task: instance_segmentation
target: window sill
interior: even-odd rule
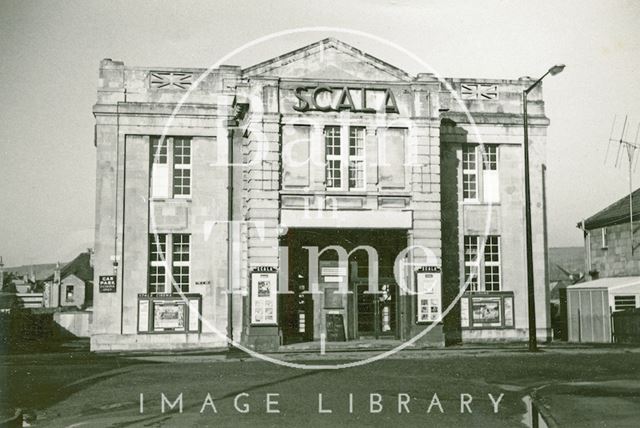
[[[493,203],[477,201],[469,200],[463,200],[461,205],[474,206],[499,206],[502,204],[499,202],[491,202]]]
[[[150,202],[166,202],[170,203],[183,202],[192,202],[192,198],[190,197],[175,197],[173,198],[149,198]]]

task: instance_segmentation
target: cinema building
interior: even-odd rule
[[[525,341],[528,335],[524,227],[522,90],[533,82],[528,78],[509,80],[450,78],[440,80],[428,73],[412,75],[340,41],[329,38],[248,68],[223,64],[213,69],[130,67],[107,58],[100,63],[97,103],[94,107],[97,172],[94,303],[91,348],[97,351],[151,349],[215,348],[228,346],[227,337],[248,348],[265,351],[324,341],[396,343],[417,337],[414,346],[443,346],[460,342]],[[533,238],[538,339],[550,337],[547,288],[544,170],[547,126],[540,86],[529,95]]]

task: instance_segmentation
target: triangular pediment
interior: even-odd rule
[[[296,79],[343,80],[394,81],[409,81],[413,80],[411,76],[402,70],[363,52],[345,43],[333,38],[328,38],[267,61],[258,64],[243,70],[243,77],[274,77]]]

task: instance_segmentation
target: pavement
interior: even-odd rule
[[[355,366],[365,359],[381,354],[379,350],[316,352],[283,352],[266,356],[311,369],[293,368],[251,357],[238,352],[143,353],[131,354],[93,354],[77,349],[53,353],[10,355],[2,360],[2,406],[8,410],[23,408],[31,426],[125,427],[134,426],[389,426],[570,426],[636,426],[640,416],[640,348],[601,346],[552,346],[533,354],[524,351],[521,346],[465,346],[435,350],[413,350],[400,352],[378,361]],[[351,364],[352,368],[328,369],[319,367]]]

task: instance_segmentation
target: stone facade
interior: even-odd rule
[[[640,256],[637,255],[640,249],[636,248],[632,253],[631,231],[629,223],[623,223],[624,224],[611,225],[590,230],[588,238],[585,243],[588,247],[590,259],[589,273],[594,279],[607,277],[640,276]],[[634,245],[638,246],[638,238],[634,237]]]
[[[97,102],[95,106],[97,167],[94,313],[91,344],[93,350],[202,348],[227,346],[227,336],[255,350],[274,350],[283,342],[282,303],[279,299],[277,322],[267,326],[251,322],[250,273],[257,269],[277,271],[280,286],[288,280],[286,239],[296,231],[353,234],[392,230],[409,245],[429,250],[408,255],[399,276],[415,291],[416,271],[420,266],[442,266],[442,309],[450,312],[419,343],[437,346],[461,341],[524,340],[527,336],[527,316],[522,167],[522,90],[533,82],[529,80],[438,79],[429,73],[413,76],[337,40],[327,39],[247,69],[227,65],[211,70],[125,67],[123,63],[106,59],[101,62]],[[540,87],[529,95],[532,204],[538,337],[549,338],[543,175],[547,125]],[[187,137],[191,143],[190,192],[187,197],[154,197],[151,193],[154,136]],[[185,301],[149,291],[153,238],[157,236],[189,235],[189,280]],[[482,293],[469,297],[466,309],[456,299],[464,282],[465,236],[499,236],[499,294]],[[463,148],[483,144],[496,147],[498,195],[492,202],[463,199]],[[363,138],[363,150],[356,161],[364,165],[350,178],[350,167],[343,163],[341,187],[329,186],[327,128],[333,128],[352,156],[352,138]],[[414,295],[399,290],[393,312],[396,316],[395,339],[408,340],[432,324],[415,322],[420,308]],[[465,324],[475,309],[499,295],[500,326]],[[312,341],[325,332],[324,297],[315,294]],[[116,274],[116,292],[99,292],[99,276]],[[164,321],[161,314],[181,314],[178,328],[154,329]],[[358,300],[345,297],[344,313],[351,324]],[[193,305],[200,305],[201,320],[197,320]],[[482,158],[476,165],[481,176]]]

